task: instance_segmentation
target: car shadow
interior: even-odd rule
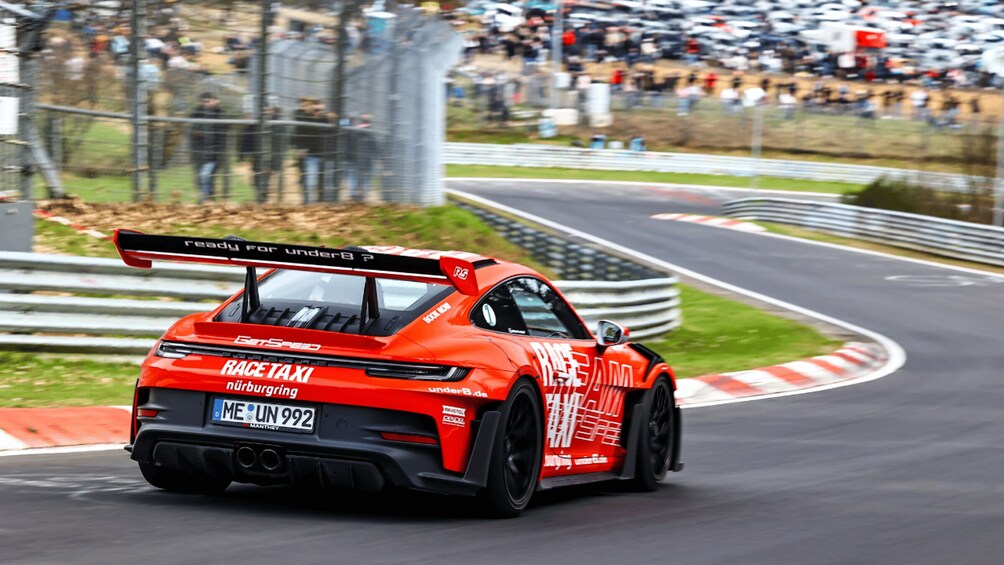
[[[250,512],[266,512],[275,517],[285,514],[298,517],[310,516],[318,518],[344,518],[358,520],[397,520],[408,522],[418,519],[424,522],[432,520],[469,520],[494,519],[483,510],[479,499],[472,497],[454,497],[396,489],[391,489],[376,493],[363,493],[330,489],[314,489],[279,486],[266,487],[253,485],[235,484],[221,494],[213,496],[173,493],[152,489],[131,494],[144,499],[141,503],[190,508],[204,506],[215,510],[228,509]],[[606,482],[560,488],[536,493],[526,512],[575,505],[582,502],[599,498],[638,495],[626,483]],[[664,484],[659,490],[678,490],[680,485]]]

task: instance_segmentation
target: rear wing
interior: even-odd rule
[[[479,290],[475,275],[476,264],[483,258],[468,253],[466,259],[445,253],[431,254],[421,257],[374,252],[359,248],[342,249],[247,241],[237,238],[220,239],[180,236],[152,235],[125,229],[116,229],[113,240],[121,257],[127,265],[140,268],[150,268],[153,260],[159,260],[255,267],[300,270],[405,280],[451,285],[463,294],[476,295]]]

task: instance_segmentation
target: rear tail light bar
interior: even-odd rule
[[[382,439],[390,441],[397,441],[430,445],[438,445],[438,440],[434,437],[422,435],[387,432],[380,432]]]
[[[410,363],[333,356],[298,354],[286,355],[252,349],[161,341],[154,354],[159,357],[174,359],[178,359],[193,355],[199,355],[240,359],[257,360],[322,367],[338,367],[364,370],[367,375],[372,377],[445,382],[454,382],[462,380],[469,373],[469,369],[453,366]]]

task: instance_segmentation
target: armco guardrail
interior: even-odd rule
[[[888,178],[917,179],[919,173],[904,169],[803,161],[764,159],[716,155],[658,152],[637,152],[622,150],[600,150],[532,144],[505,145],[502,151],[499,145],[470,143],[450,142],[445,144],[444,161],[448,164],[507,166],[688,173],[740,176],[764,176],[810,180],[844,182],[863,185],[883,177]],[[962,191],[968,188],[969,178],[963,175],[924,172],[921,177],[924,183],[948,191]]]
[[[21,350],[129,354],[144,354],[152,347],[156,337],[178,318],[190,313],[210,310],[216,305],[212,302],[194,302],[200,300],[219,301],[229,296],[241,286],[243,269],[177,264],[159,264],[151,269],[137,269],[126,266],[120,260],[27,253],[1,252],[0,257],[0,333],[0,348]],[[184,302],[168,298],[188,300]]]
[[[579,242],[498,213],[493,209],[452,194],[450,199],[457,205],[472,212],[505,238],[527,250],[534,259],[553,270],[561,280],[555,282],[589,324],[593,324],[600,319],[611,319],[629,327],[633,339],[644,339],[658,336],[678,327],[680,323],[680,301],[676,278],[624,257],[613,254],[604,248]]]
[[[872,240],[886,244],[976,262],[1004,266],[1004,232],[1002,228],[912,214],[839,204],[779,198],[747,198],[728,202],[723,205],[723,214],[735,218],[785,223],[848,237]]]
[[[191,313],[210,310],[240,287],[243,275],[242,269],[184,265],[162,264],[148,270],[131,268],[114,259],[3,252],[0,256],[0,348],[21,350],[128,354],[133,355],[146,354],[158,336],[180,317]],[[676,278],[662,278],[622,282],[582,281],[560,281],[556,283],[576,306],[587,322],[594,325],[600,319],[612,319],[630,327],[635,338],[655,337],[679,325],[679,294]]]

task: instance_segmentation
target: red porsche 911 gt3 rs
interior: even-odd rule
[[[150,268],[152,259],[246,266],[244,289],[211,312],[190,315],[173,324],[144,361],[135,394],[129,450],[147,481],[161,489],[212,493],[224,490],[231,482],[328,486],[370,491],[392,486],[456,495],[480,496],[489,511],[502,517],[518,515],[537,490],[603,480],[630,480],[643,490],[654,490],[667,472],[680,470],[680,411],[674,400],[675,380],[671,368],[653,351],[627,341],[627,330],[610,321],[599,322],[595,338],[560,292],[538,272],[519,265],[463,252],[439,252],[387,247],[332,249],[241,240],[149,235],[118,229],[114,241],[126,264]],[[259,277],[255,268],[270,269]]]

